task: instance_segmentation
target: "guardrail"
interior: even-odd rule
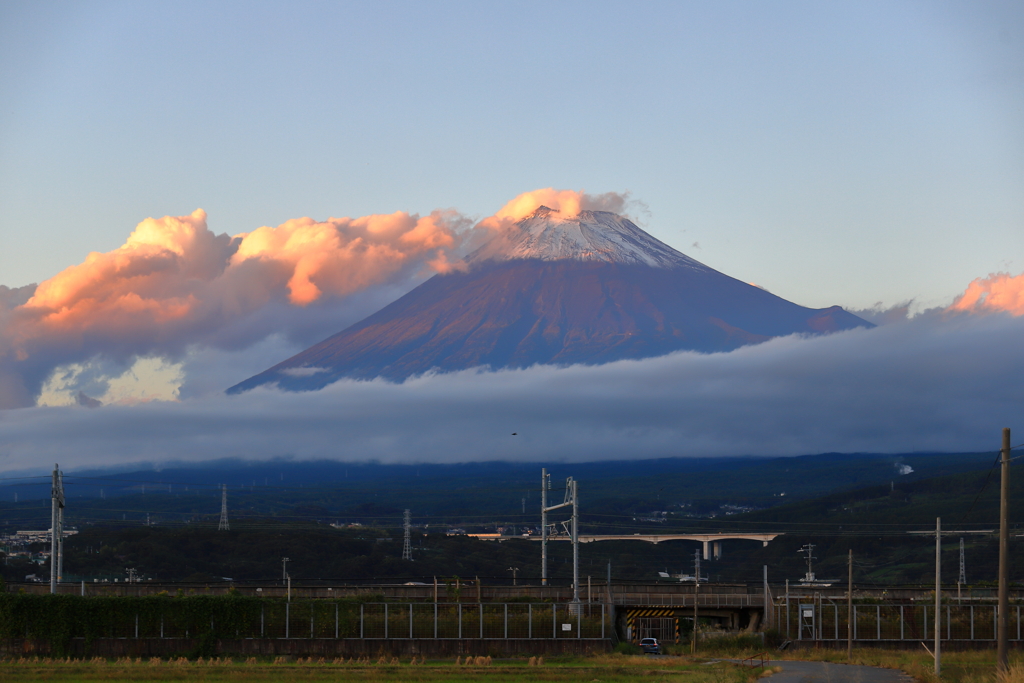
[[[613,595],[613,603],[617,605],[634,605],[676,607],[694,607],[694,597],[693,593],[687,594],[629,593],[619,592]],[[711,608],[764,608],[764,599],[762,595],[744,594],[713,594],[703,595],[697,594],[697,606]]]
[[[764,668],[770,664],[770,655],[766,652],[762,652],[741,661],[741,664],[750,668]]]

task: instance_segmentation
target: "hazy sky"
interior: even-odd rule
[[[864,307],[914,298],[922,305],[948,304],[974,277],[1024,271],[1024,9],[1020,2],[687,3],[231,2],[3,2],[0,6],[0,284],[14,286],[43,281],[92,252],[115,249],[142,219],[206,209],[213,232],[234,234],[300,217],[325,218],[453,207],[467,215],[487,217],[518,193],[547,186],[630,193],[650,210],[638,215],[652,234],[711,266],[805,305]]]

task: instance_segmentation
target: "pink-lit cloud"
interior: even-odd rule
[[[1017,316],[1024,315],[1024,274],[1013,276],[1000,273],[977,279],[971,282],[965,291],[947,310],[955,312],[982,313],[993,313],[1002,312]]]
[[[505,204],[497,213],[481,221],[480,226],[492,229],[503,229],[515,222],[531,214],[541,205],[559,211],[567,216],[574,216],[582,210],[605,211],[623,214],[631,203],[630,194],[610,192],[594,195],[581,191],[544,188],[521,194]]]
[[[100,378],[127,371],[139,357],[180,359],[188,348],[244,349],[272,335],[292,336],[294,344],[307,345],[341,329],[403,293],[429,275],[464,267],[460,254],[543,204],[570,214],[586,209],[622,212],[630,203],[628,194],[597,194],[549,188],[521,194],[492,215],[475,224],[452,209],[421,216],[404,212],[322,220],[305,217],[231,236],[212,232],[201,208],[189,215],[147,219],[139,223],[120,248],[104,253],[95,252],[35,287],[16,289],[0,288],[0,409],[32,405],[55,368],[69,368],[60,376]],[[90,363],[87,373],[74,364]]]
[[[265,227],[232,237],[210,231],[205,212],[198,210],[187,216],[150,218],[139,224],[122,246],[108,253],[91,253],[82,263],[68,268],[29,292],[4,288],[0,301],[0,409],[30,405],[47,375],[58,365],[86,360],[99,355],[129,360],[139,355],[176,356],[190,345],[207,343],[229,324],[271,306],[306,307],[314,303],[338,299],[417,274],[450,270],[449,252],[458,246],[461,233],[471,222],[454,212],[437,211],[423,217],[402,212],[356,218],[332,218],[321,222],[308,218],[293,219],[277,227]],[[253,343],[270,331],[258,329],[240,344]]]

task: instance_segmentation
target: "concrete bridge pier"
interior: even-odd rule
[[[720,559],[722,554],[721,549],[721,541],[716,541],[702,540],[703,548],[703,560],[709,560],[709,549],[713,554],[713,558],[716,560]],[[764,545],[768,545],[766,541]]]

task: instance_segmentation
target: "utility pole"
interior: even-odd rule
[[[764,620],[763,629],[770,627],[770,615],[771,615],[769,603],[768,569],[768,565],[763,565],[763,590]]]
[[[700,570],[701,550],[699,547],[694,554],[694,562],[695,566],[694,579],[694,600],[693,623],[693,627],[691,643],[691,654],[696,653],[696,648],[698,632],[698,600],[700,580]]]
[[[852,558],[852,548],[848,552],[848,579],[847,602],[848,615],[847,624],[847,651],[848,661],[852,660],[853,630],[852,584],[853,569]]]
[[[805,544],[798,552],[798,554],[802,554],[806,553],[807,571],[805,575],[805,581],[809,583],[815,582],[815,576],[812,569],[813,555],[813,548],[816,546],[812,544]]]
[[[516,586],[517,584],[517,574],[520,568],[516,567],[509,567],[508,570],[512,572],[513,576],[513,585]]]
[[[941,638],[941,518],[937,516],[936,521],[935,576],[935,608],[934,631],[934,672],[937,678],[941,671],[941,654],[940,650]]]
[[[547,586],[547,537],[548,533],[547,514],[547,492],[550,486],[550,475],[547,474],[546,468],[542,468],[541,512],[541,544],[542,556],[541,560],[542,586]]]
[[[405,509],[404,514],[403,528],[404,530],[404,538],[402,558],[404,560],[412,561],[411,540],[411,513],[410,509]]]
[[[962,538],[961,536],[959,546],[960,553],[959,558],[959,573],[957,583],[957,590],[958,604],[961,598],[961,586],[966,584],[965,563],[965,549],[963,536]]]
[[[287,568],[287,564],[291,559],[287,557],[282,557],[282,583],[287,582],[288,578]]]
[[[227,488],[226,484],[222,484],[222,492],[221,511],[218,530],[225,531],[229,530],[227,499]]]
[[[51,551],[50,564],[51,572],[50,593],[55,595],[62,570],[63,528],[63,509],[65,505],[65,500],[62,482],[62,475],[56,463],[52,475],[51,500]]]
[[[1008,587],[1008,545],[1009,531],[1008,527],[1009,489],[1009,468],[1011,444],[1010,429],[1004,428],[1002,434],[1001,465],[1000,528],[999,542],[997,648],[997,673],[1008,674],[1008,660],[1007,637],[1009,610]]]

